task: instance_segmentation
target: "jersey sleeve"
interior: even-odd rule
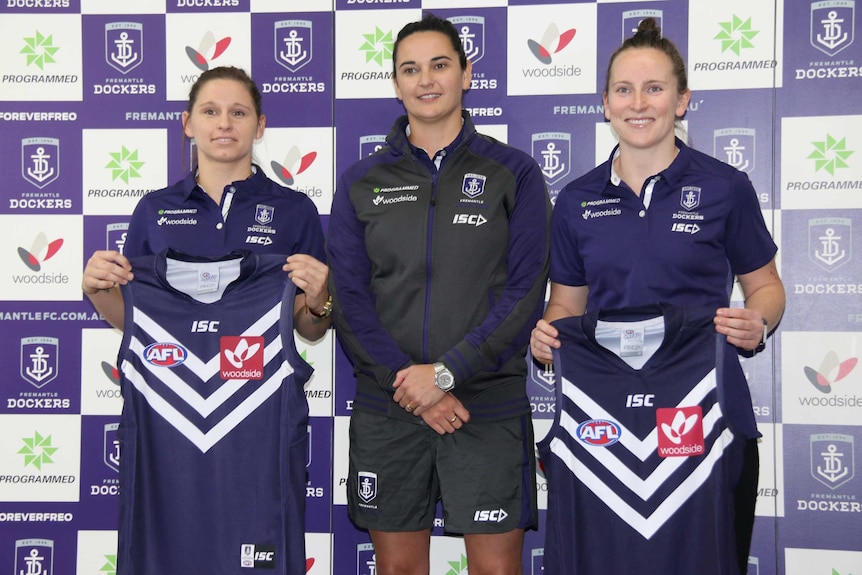
[[[756,193],[747,175],[737,170],[733,175],[731,181],[731,205],[725,229],[726,249],[732,272],[736,275],[744,274],[757,270],[770,262],[777,252],[777,247],[766,226]]]
[[[572,205],[574,201],[575,190],[567,186],[559,194],[554,209],[551,226],[550,280],[555,283],[570,286],[582,286],[587,284],[586,280],[583,260],[581,256],[575,227],[576,221]]]

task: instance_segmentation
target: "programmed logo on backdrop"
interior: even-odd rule
[[[0,37],[4,38],[0,46],[0,101],[81,101],[82,92],[81,15],[72,14],[4,14],[0,21]]]
[[[822,209],[826,208],[843,209],[862,208],[862,125],[862,116],[814,116],[808,117],[782,117],[781,132],[781,200],[783,209]]]
[[[745,0],[729,0],[718,3],[714,2],[691,2],[689,14],[689,82],[700,90],[724,90],[731,86],[735,88],[764,88],[781,87],[781,60],[776,60],[776,54],[782,54],[783,31],[781,14],[773,13],[775,6],[771,3],[752,3]]]

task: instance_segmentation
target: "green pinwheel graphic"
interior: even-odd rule
[[[122,146],[121,151],[110,153],[112,160],[105,167],[111,169],[112,173],[112,181],[119,179],[128,184],[130,178],[140,178],[139,169],[143,166],[144,162],[138,160],[138,150],[131,151]]]
[[[54,463],[52,457],[58,448],[51,446],[51,436],[44,437],[38,432],[34,432],[34,437],[30,438],[22,438],[24,445],[17,453],[25,456],[25,467],[31,465],[41,471],[43,464]]]
[[[104,555],[106,562],[99,570],[100,573],[104,573],[107,575],[116,575],[117,566],[117,555]]]
[[[840,141],[828,134],[825,141],[816,141],[811,143],[815,149],[807,158],[815,160],[815,173],[824,168],[833,177],[836,169],[848,168],[849,166],[846,160],[855,152],[846,149],[846,139],[841,137]]]
[[[733,15],[732,21],[718,23],[722,31],[713,38],[717,40],[721,40],[721,49],[722,53],[729,50],[739,56],[742,49],[753,48],[752,39],[760,32],[751,29],[751,17],[744,21],[735,15]]]
[[[374,34],[363,34],[364,42],[359,49],[365,52],[366,62],[373,61],[383,68],[385,60],[391,60],[394,43],[391,31],[385,32],[376,27]]]
[[[44,36],[36,30],[35,37],[23,38],[25,45],[19,53],[27,55],[27,65],[35,64],[41,70],[45,64],[51,64],[56,63],[54,56],[60,47],[53,46],[53,35]]]
[[[449,571],[447,571],[445,575],[461,575],[467,572],[467,560],[466,556],[462,554],[460,560],[461,561],[446,561],[450,567]]]

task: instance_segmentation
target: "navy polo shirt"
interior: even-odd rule
[[[587,309],[604,309],[646,305],[660,302],[681,306],[699,306],[724,307],[728,305],[734,276],[754,271],[769,263],[778,250],[766,227],[756,194],[746,174],[707,155],[687,147],[677,138],[678,155],[668,168],[646,181],[639,197],[612,172],[613,151],[609,160],[567,186],[560,192],[553,212],[550,278],[553,282],[570,286],[589,286]]]
[[[225,188],[220,205],[215,204],[197,184],[193,173],[170,187],[147,194],[138,203],[131,218],[124,253],[129,258],[160,253],[164,249],[169,248],[195,256],[217,257],[238,249],[247,249],[259,254],[308,254],[325,262],[323,233],[318,213],[312,200],[304,194],[279,185],[268,178],[256,165],[250,178],[234,182]]]

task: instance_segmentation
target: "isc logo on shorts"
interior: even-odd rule
[[[500,523],[510,515],[503,509],[497,509],[495,510],[477,510],[474,515],[474,522],[491,522]]]

